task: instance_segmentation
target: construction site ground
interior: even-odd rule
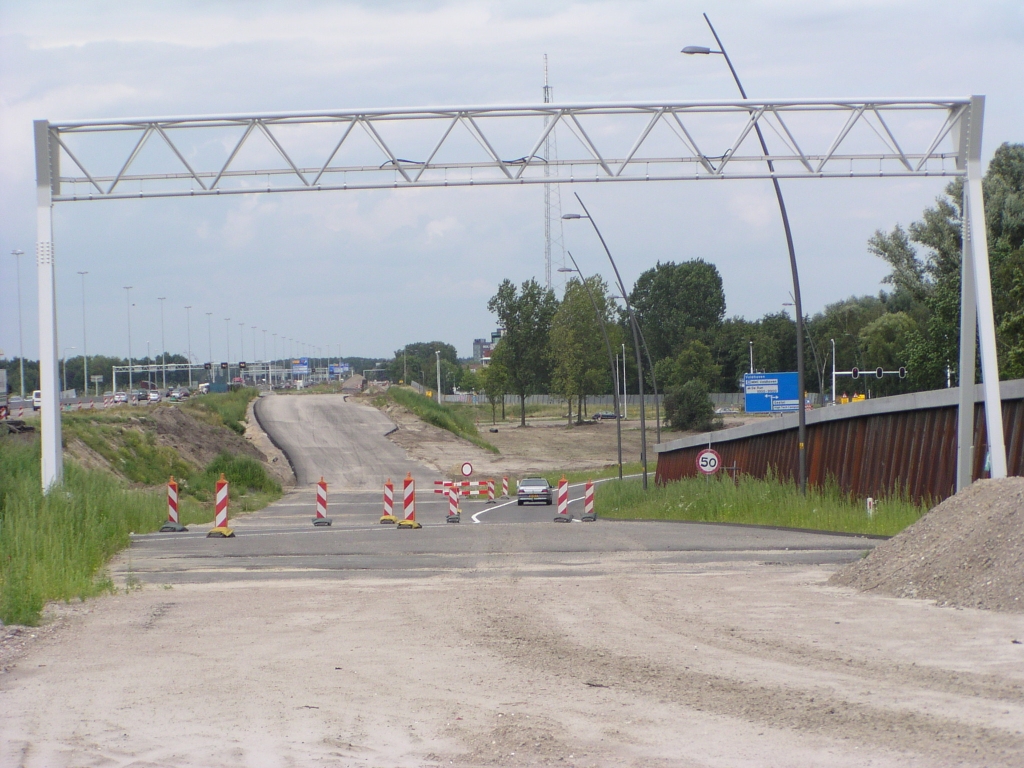
[[[469,506],[460,525],[446,525],[442,503],[424,498],[419,531],[378,525],[379,493],[375,488],[331,488],[335,527],[313,530],[311,489],[299,486],[270,508],[235,521],[237,539],[204,539],[202,529],[185,535],[143,536],[111,565],[118,592],[83,604],[48,606],[42,628],[5,627],[0,652],[0,766],[621,766],[625,767],[874,766],[1018,766],[1024,764],[1024,613],[949,606],[828,583],[836,569],[869,553],[878,541],[759,529],[651,522],[552,525],[545,508]],[[362,405],[337,399],[300,407],[330,409],[336,433]],[[376,415],[358,411],[364,441],[395,426]],[[465,443],[430,454],[436,467],[454,464]],[[543,468],[550,461],[523,452],[521,461]]]

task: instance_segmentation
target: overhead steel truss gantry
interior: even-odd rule
[[[124,199],[213,196],[281,192],[658,181],[944,177],[965,177],[960,372],[973,372],[979,336],[992,476],[1006,475],[989,266],[982,195],[981,145],[984,96],[957,98],[758,100],[429,107],[70,121],[35,120],[38,228],[37,247],[42,408],[42,481],[45,489],[62,479],[62,464],[53,265],[52,209],[55,203]],[[971,483],[971,447],[974,403],[972,387],[961,387],[958,445],[958,488]],[[559,130],[559,158],[549,160],[538,154],[553,130]],[[769,138],[767,156],[755,136],[755,125]]]

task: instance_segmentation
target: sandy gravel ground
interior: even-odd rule
[[[61,630],[28,647],[0,680],[0,766],[494,766],[1007,766],[1024,764],[1024,645],[1024,616],[936,607],[921,601],[869,596],[823,585],[827,571],[763,566],[668,568],[641,557],[590,556],[577,577],[553,577],[508,563],[474,573],[414,579],[368,578],[325,582],[246,582],[147,588],[52,612]]]

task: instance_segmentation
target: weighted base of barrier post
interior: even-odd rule
[[[378,522],[381,524],[388,524],[392,525],[398,522],[396,517],[392,515],[383,515]]]
[[[313,525],[317,527],[330,527],[332,524],[332,518],[313,518],[312,521]]]
[[[453,515],[449,515],[446,519],[446,523],[460,523],[460,514]]]
[[[166,521],[159,530],[159,532],[186,532],[189,530],[183,525],[176,522]]]
[[[584,515],[580,517],[581,522],[595,522],[597,518],[596,512],[589,515]]]
[[[403,519],[403,520],[398,521],[397,526],[400,529],[421,529],[422,525],[414,520]]]
[[[574,519],[572,514],[565,514],[563,515],[556,515],[554,518],[554,522],[559,523],[569,523]]]
[[[216,527],[208,531],[207,538],[231,538],[236,536],[233,530],[227,527]]]

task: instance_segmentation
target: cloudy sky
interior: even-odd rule
[[[607,0],[600,2],[261,1],[154,2],[11,0],[0,4],[0,346],[9,357],[18,353],[14,249],[20,249],[25,356],[37,357],[34,180],[31,120],[402,106],[540,102],[546,52],[556,102],[731,99],[735,88],[720,57],[684,57],[678,51],[687,44],[714,45],[700,12],[708,11],[752,97],[987,96],[984,149],[987,157],[1002,141],[1024,142],[1024,6],[1019,1],[759,0],[713,3]],[[127,354],[125,285],[131,285],[133,354],[160,347],[159,296],[165,300],[166,347],[173,352],[187,349],[185,305],[191,305],[191,348],[197,361],[226,356],[225,318],[230,318],[232,358],[238,359],[239,322],[244,323],[245,359],[252,359],[252,326],[257,326],[257,358],[263,355],[263,331],[321,347],[333,354],[384,356],[413,341],[443,339],[469,356],[473,338],[488,335],[495,323],[485,306],[501,279],[544,279],[544,191],[533,187],[383,191],[57,204],[54,219],[60,347],[81,354],[83,270],[89,353]],[[701,257],[716,264],[724,279],[729,313],[753,318],[782,308],[790,289],[783,236],[769,183],[753,181],[716,185],[677,183],[561,186],[562,209],[575,212],[572,191],[579,192],[599,223],[628,283],[657,262]],[[864,247],[873,230],[911,221],[943,190],[942,180],[785,181],[808,312],[852,294],[875,293],[886,270]],[[587,272],[607,272],[598,243],[584,222],[565,224],[564,241]]]

